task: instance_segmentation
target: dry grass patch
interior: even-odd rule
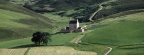
[[[55,46],[53,47],[35,47],[30,49],[27,55],[96,55],[98,54],[94,52],[82,51],[78,51],[73,48],[64,46]]]
[[[23,48],[19,49],[0,49],[0,55],[24,55],[27,49],[28,48]]]

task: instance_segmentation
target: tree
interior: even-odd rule
[[[50,40],[51,42],[51,37],[50,39],[51,34],[46,32],[43,32],[42,35],[42,40],[43,44],[47,45]]]
[[[35,32],[35,34],[34,32],[32,36],[34,37],[30,40],[33,42],[38,45],[42,44],[40,43],[47,45],[50,40],[51,42],[51,37],[50,39],[51,34],[47,32]]]

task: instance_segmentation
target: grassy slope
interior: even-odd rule
[[[107,26],[100,28],[95,29],[95,31],[91,32],[91,34],[86,35],[91,37],[93,38],[86,37],[85,36],[84,41],[92,43],[98,42],[96,43],[111,44],[119,45],[130,44],[134,44],[135,42],[135,44],[142,43],[140,42],[144,40],[142,38],[143,34],[144,31],[143,30],[144,25],[142,24],[144,23],[143,20],[144,20],[143,17],[143,11],[142,13],[134,14],[122,17],[120,17],[113,19],[108,19],[101,22],[102,25],[107,24],[108,24]],[[106,41],[101,41],[104,40]],[[96,40],[93,40],[94,39]],[[110,39],[112,40],[109,40]]]
[[[94,19],[97,19],[103,17],[107,17],[107,16],[121,12],[126,11],[140,9],[144,9],[144,6],[140,6],[143,5],[144,5],[144,1],[142,0],[128,0],[130,1],[126,0],[116,0],[115,2],[111,2],[106,4],[103,4],[103,8],[104,6],[103,10],[102,10],[96,15]],[[131,12],[126,12],[128,13],[124,13],[123,15],[131,14]],[[135,13],[137,12],[139,11],[135,11]],[[119,16],[121,16],[120,14]],[[111,17],[113,17],[112,15]],[[115,16],[114,15],[114,17],[115,17]]]
[[[99,55],[104,55],[105,52],[109,50],[108,49],[107,46],[99,45],[93,44],[89,44],[83,45],[85,44],[79,44],[75,45],[73,44],[68,45],[70,46],[76,49],[76,50],[85,51],[90,51],[95,52]]]
[[[10,48],[18,46],[27,45],[32,44],[31,39],[32,38],[24,38],[22,39],[11,40],[9,41],[0,42],[0,48]]]
[[[56,34],[51,36],[52,41],[48,43],[50,44],[47,44],[51,46],[51,45],[54,46],[58,45],[62,46],[60,45],[65,45],[69,43],[69,41],[76,37],[76,36],[80,34],[74,33],[70,33],[66,34]],[[18,47],[19,45],[20,48],[24,47],[28,47],[32,46],[30,45],[34,43],[31,42],[31,38],[25,38],[21,39],[13,40],[2,42],[0,42],[0,48],[7,48]]]
[[[0,39],[1,37],[0,41],[15,39],[20,38],[31,37],[31,34],[36,31],[47,31],[52,27],[52,23],[51,20],[41,15],[27,9],[23,8],[23,7],[11,4],[4,1],[0,1],[0,18],[1,16],[0,21]]]
[[[59,27],[60,29],[60,27],[63,28],[67,25],[68,25],[68,24],[70,17],[66,17],[64,16],[62,17],[54,13],[47,13],[43,14],[44,16],[50,18],[50,19],[55,21],[56,24],[55,25]],[[64,25],[61,25],[62,24]]]
[[[101,55],[103,55],[103,53],[104,53],[109,49],[105,46],[99,45],[85,45],[81,44],[83,45],[79,44],[80,45],[75,44],[77,45],[69,43],[69,41],[82,34],[83,33],[77,34],[71,33],[73,34],[69,33],[71,34],[57,34],[53,36],[52,35],[52,39],[53,41],[48,44],[51,45],[61,45],[65,44],[76,49],[76,50],[87,51],[92,51],[97,53]],[[52,17],[50,18],[52,19],[57,23],[56,26],[58,26],[58,29],[65,28],[66,25],[68,25],[68,22],[70,17],[64,17],[66,16],[63,17],[59,16],[54,13],[53,14],[47,13],[45,13],[44,16],[48,17]],[[86,23],[82,23],[80,24],[81,26],[86,25]],[[64,25],[61,25],[62,24]]]
[[[144,27],[143,29],[144,25],[143,24],[144,22],[137,22],[129,21],[125,21],[125,22],[114,24],[109,25],[105,27],[98,29],[92,32],[91,33],[91,34],[86,35],[92,37],[90,38],[88,37],[84,39],[87,39],[86,42],[95,43],[95,42],[103,44],[121,45],[130,44],[138,44],[142,42],[143,40],[143,35],[144,37],[143,31],[144,33]],[[94,39],[96,40],[93,40]]]
[[[69,33],[65,34],[61,33],[63,34],[57,34],[52,36],[52,42],[49,43],[49,45],[63,45],[68,44],[71,40],[79,35],[79,33]]]
[[[105,22],[101,24],[103,25],[99,24],[102,26],[107,25],[107,23],[110,24],[112,24],[112,25],[109,26],[108,24],[108,26],[111,27],[116,27],[114,25],[118,24],[125,25],[125,26],[127,25],[122,23],[125,23],[131,23],[131,22],[135,24],[136,26],[135,22],[136,23],[138,24],[139,22],[138,23],[134,21],[132,19],[136,20],[137,20],[137,19],[134,18],[139,16],[138,15],[139,15],[141,14],[136,15],[135,13],[136,16],[134,16],[130,17],[130,15],[128,21],[128,22],[127,21],[127,17],[125,17],[126,19],[126,21],[122,19],[118,20],[120,19],[110,19],[107,21],[108,20],[104,21]],[[19,41],[14,40],[16,41],[7,41],[10,43],[8,44],[7,45],[7,42],[2,42],[0,45],[3,47],[13,47],[27,44],[31,44],[30,37],[29,39],[23,39],[22,41],[22,39]],[[99,53],[101,53],[105,52],[105,49],[102,49],[106,46],[98,45],[79,45],[81,46],[77,48],[79,49],[84,50],[96,51],[97,53],[99,49],[100,50]],[[123,55],[127,53],[130,55],[134,54],[132,52],[134,52],[138,50],[138,51],[142,51],[144,49],[133,49],[130,51],[129,49],[127,50],[119,49],[115,48],[113,52],[112,51],[111,55],[117,55],[119,53],[121,55]],[[61,35],[62,35],[64,34],[59,34],[54,37],[51,38],[54,39],[53,43],[50,43],[50,45],[58,45],[56,44],[60,45],[69,42],[67,41],[74,37],[75,36],[71,37],[63,36],[65,37],[64,40],[67,40],[65,41],[60,42],[62,41],[60,40],[64,38],[63,37],[61,38],[57,38]],[[27,25],[24,24],[24,28],[27,28]],[[106,28],[104,29],[109,28],[107,26],[106,27],[103,27],[103,29]],[[18,13],[21,13],[23,11],[18,11]],[[32,14],[32,12],[30,16],[34,16]],[[24,12],[24,13],[21,14],[28,14]],[[121,32],[125,31],[126,30],[122,30]],[[25,40],[29,41],[27,42],[25,42]],[[20,44],[17,44],[18,41]],[[11,46],[12,45],[8,45],[10,44],[14,44]],[[15,11],[17,10],[13,10],[11,11]],[[72,34],[69,35],[72,36]],[[133,21],[129,21],[130,20],[131,20]],[[115,24],[112,23],[117,23]],[[138,41],[140,40],[135,40]],[[84,48],[87,47],[89,48]],[[9,10],[8,8],[7,10]],[[141,17],[143,15],[140,16]],[[123,18],[122,16],[121,18]],[[138,20],[138,22],[139,20],[138,18]],[[128,28],[127,26],[126,28]],[[133,35],[135,35],[134,33]],[[118,40],[120,40],[119,38]],[[126,40],[125,38],[124,40]],[[114,44],[113,42],[112,44]],[[126,42],[125,44],[127,44]],[[129,48],[129,46],[127,47]],[[133,48],[133,46],[131,47]],[[78,47],[74,47],[76,48]],[[96,30],[97,32],[97,29]],[[132,54],[129,54],[130,53]]]
[[[84,42],[103,45],[103,44],[110,45],[115,45],[117,46],[113,47],[114,49],[111,53],[110,55],[125,55],[144,54],[143,51],[144,50],[142,46],[144,46],[143,43],[144,45],[144,39],[143,35],[144,37],[143,31],[144,33],[144,30],[143,26],[144,28],[143,22],[144,24],[144,17],[143,19],[144,15],[143,17],[144,12],[140,12],[142,13],[137,13],[128,15],[115,18],[112,18],[105,20],[101,22],[97,25],[92,28],[95,30],[86,35],[86,37],[81,40]]]

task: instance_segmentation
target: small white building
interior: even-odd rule
[[[79,22],[78,19],[76,20],[71,20],[69,23],[69,27],[64,28],[66,29],[61,29],[61,32],[65,33],[74,32],[84,32],[86,28],[87,27],[83,28],[79,26]]]

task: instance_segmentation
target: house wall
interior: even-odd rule
[[[79,22],[77,18],[77,25],[76,23],[78,29],[79,26]]]
[[[83,28],[79,27],[79,23],[78,18],[76,23],[69,23],[69,28],[67,29],[63,29],[60,31],[64,33],[73,32],[84,32],[85,30]]]
[[[70,30],[74,30],[77,29],[77,25],[75,24],[69,24],[69,28]]]
[[[73,30],[78,29],[79,25],[79,22],[77,18],[77,23],[75,24],[69,24],[70,31],[71,30]]]

